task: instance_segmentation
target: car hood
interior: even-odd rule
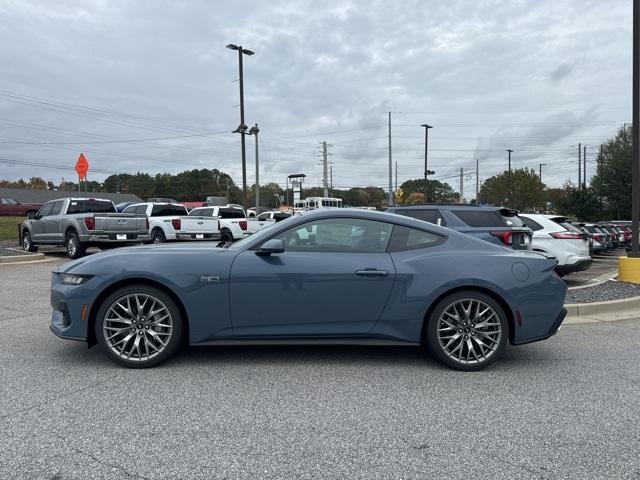
[[[156,245],[152,244],[130,247],[126,247],[103,251],[64,264],[52,271],[63,273],[71,272],[84,273],[90,273],[94,270],[99,270],[106,265],[113,264],[114,260],[126,260],[127,264],[143,265],[151,263],[159,257],[174,256],[187,256],[194,257],[200,255],[237,255],[240,251],[216,247],[208,243],[176,243]]]

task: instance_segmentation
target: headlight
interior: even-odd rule
[[[79,275],[73,274],[59,273],[61,280],[61,284],[72,285],[81,285],[87,281],[92,277],[89,275]]]

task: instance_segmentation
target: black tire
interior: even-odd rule
[[[164,243],[166,242],[166,238],[162,230],[158,228],[157,228],[153,230],[151,238],[152,243],[157,244]]]
[[[77,259],[85,255],[86,251],[86,246],[81,243],[76,233],[74,232],[69,232],[66,237],[65,242],[65,246],[66,252],[68,257],[72,259]]]
[[[233,242],[233,237],[230,231],[226,230],[222,230],[221,233],[220,241],[223,242],[227,243],[228,242]]]
[[[146,285],[132,285],[116,290],[103,301],[98,310],[95,320],[95,332],[97,343],[111,360],[120,365],[130,368],[147,368],[160,364],[175,354],[181,345],[185,329],[180,311],[172,297],[160,290]],[[148,326],[140,326],[145,322],[152,322],[154,317],[145,318],[143,309],[142,322],[130,328],[124,324],[124,332],[118,334],[114,341],[107,336],[113,333],[107,315],[114,304],[130,295],[135,295],[151,297],[157,300],[170,313],[170,320],[162,319],[161,322],[170,322],[172,327],[170,335],[162,350],[149,357],[150,350],[146,347],[144,342],[145,338],[153,339],[144,332],[149,332]],[[135,348],[134,342],[138,334],[142,339],[139,344],[141,348],[135,354],[131,354],[129,359],[125,358],[129,345]],[[113,345],[114,342],[120,341],[133,333],[132,337],[124,345],[124,354],[119,354],[113,349],[119,349],[120,345]],[[159,304],[152,305],[145,308],[159,308]],[[144,359],[144,353],[145,347],[148,359]],[[137,309],[134,303],[131,310]],[[105,330],[105,320],[108,324]]]
[[[438,361],[454,369],[464,371],[475,371],[483,369],[495,361],[503,354],[509,335],[507,316],[501,306],[491,297],[481,292],[469,290],[452,293],[442,299],[435,307],[427,320],[425,331],[425,343],[430,354]],[[446,312],[454,311],[462,313],[458,317],[465,317],[464,310],[465,301],[469,306],[470,314],[458,322]],[[474,303],[477,307],[476,315],[488,307],[493,310],[480,317],[474,317],[473,308]],[[450,353],[461,345],[459,352],[461,359],[455,358],[457,352]],[[482,358],[477,358],[479,352],[483,352]],[[486,351],[480,344],[490,347]],[[469,355],[477,357],[469,361]],[[499,330],[499,334],[491,333]],[[491,326],[484,326],[487,322]]]
[[[30,233],[27,229],[23,232],[22,239],[22,247],[24,251],[33,252],[37,252],[39,249],[35,246],[33,244]]]

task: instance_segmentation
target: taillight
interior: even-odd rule
[[[511,231],[500,231],[498,232],[490,232],[490,234],[498,238],[506,245],[512,245],[513,239],[513,232]]]
[[[239,225],[241,229],[242,230],[247,230],[247,221],[245,220],[241,220],[239,221]]]
[[[88,231],[89,230],[95,230],[95,218],[93,217],[85,217],[84,220],[85,225]]]
[[[583,239],[583,238],[582,234],[573,232],[554,232],[549,234],[554,238],[559,239],[564,239],[579,240]]]
[[[600,242],[601,240],[602,242],[603,236],[598,234],[594,234],[593,237],[593,239]]]
[[[171,223],[174,229],[176,230],[180,230],[181,228],[181,219],[177,218],[175,219],[171,219]]]

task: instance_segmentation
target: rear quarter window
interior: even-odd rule
[[[393,213],[409,217],[428,222],[434,224],[445,226],[446,223],[438,209],[403,209],[401,210],[395,210]]]
[[[442,243],[446,240],[446,237],[430,232],[403,226],[395,225],[392,234],[391,239],[389,243],[388,250],[392,252],[397,251],[404,251],[430,247],[438,245]]]
[[[537,222],[527,217],[518,217],[521,218],[525,225],[529,227],[532,231],[538,231],[543,229],[543,226],[541,225]]]

